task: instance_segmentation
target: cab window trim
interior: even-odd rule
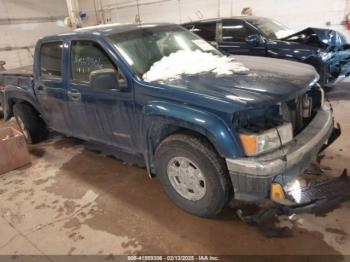
[[[40,45],[39,54],[39,76],[40,80],[45,81],[52,81],[54,80],[62,82],[64,81],[64,73],[65,75],[64,68],[64,46],[65,42],[63,40],[59,39],[55,40],[47,41],[41,43]],[[60,68],[61,76],[58,76],[46,74],[43,75],[42,72],[42,56],[41,51],[43,46],[47,44],[51,44],[53,43],[61,43],[62,46],[61,51],[61,59]]]
[[[106,90],[94,88],[91,87],[90,81],[83,81],[75,79],[73,79],[73,75],[72,70],[73,69],[72,64],[72,53],[73,43],[76,42],[90,42],[96,44],[102,51],[106,56],[111,63],[114,68],[114,70],[120,74],[121,74],[125,81],[126,88],[128,88],[128,83],[127,79],[125,75],[119,66],[117,66],[115,62],[108,53],[104,49],[101,43],[98,41],[94,39],[82,38],[77,38],[75,39],[71,39],[69,42],[69,54],[68,58],[69,64],[69,71],[68,69],[69,75],[69,81],[71,84],[82,85],[86,86],[86,88],[87,88],[100,91],[106,91]]]

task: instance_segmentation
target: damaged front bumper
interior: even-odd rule
[[[289,206],[278,204],[268,208],[263,209],[258,212],[251,215],[244,214],[240,208],[237,212],[238,217],[244,222],[253,225],[262,225],[271,219],[276,216],[285,215],[290,216],[296,214],[304,213],[323,214],[334,209],[336,207],[343,202],[350,199],[350,178],[347,174],[347,170],[344,170],[342,174],[337,178],[322,182],[305,188],[299,189],[286,193],[288,198],[296,204],[294,204]]]
[[[324,144],[329,145],[328,141],[333,142],[340,134],[339,130],[334,126],[331,107],[326,103],[317,113],[314,118],[304,130],[293,139],[294,140],[277,151],[257,157],[249,157],[233,159],[226,159],[227,166],[229,171],[234,190],[235,199],[244,201],[253,202],[267,198],[271,191],[272,184],[280,184],[282,187],[291,182],[305,171],[316,158],[320,150],[324,149]]]

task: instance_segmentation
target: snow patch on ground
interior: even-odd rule
[[[189,51],[181,50],[168,56],[163,58],[151,66],[150,70],[143,75],[143,79],[149,82],[154,81],[174,79],[179,79],[184,74],[193,75],[208,72],[212,72],[219,76],[222,75],[229,75],[233,73],[240,73],[250,71],[242,63],[238,62],[232,57],[223,56],[222,57],[209,53],[202,52],[198,50],[194,51]]]

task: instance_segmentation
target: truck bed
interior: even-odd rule
[[[33,74],[33,66],[24,66],[26,67],[22,67],[3,71],[0,71],[0,85],[4,86],[11,85],[22,87],[27,88],[25,87],[30,87],[32,86]]]
[[[26,66],[13,69],[2,71],[0,71],[0,76],[27,76],[32,77],[33,75],[33,67],[31,64],[30,66]]]

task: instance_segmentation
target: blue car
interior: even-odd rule
[[[221,51],[233,54],[261,56],[296,61],[311,65],[316,69],[320,76],[319,83],[324,87],[330,87],[338,81],[342,80],[350,75],[350,46],[342,34],[333,30],[328,29],[308,28],[299,32],[294,32],[278,22],[266,18],[250,16],[244,16],[242,17],[237,17],[190,22],[183,25],[186,28],[197,34],[209,42],[218,47]]]
[[[32,71],[11,71],[0,75],[6,84],[5,89],[4,111],[6,120],[15,117],[28,143],[37,143],[45,139],[49,129],[84,140],[110,155],[130,154],[141,160],[150,177],[158,177],[167,196],[183,210],[202,217],[216,216],[231,199],[256,203],[266,198],[282,207],[284,212],[294,212],[338,202],[350,193],[350,182],[346,175],[323,183],[314,183],[302,188],[300,182],[300,177],[320,151],[331,144],[341,134],[334,124],[331,108],[324,98],[324,93],[317,83],[320,77],[313,67],[305,64],[269,58],[247,56],[227,57],[201,38],[180,26],[169,24],[144,24],[140,25],[107,25],[81,29],[71,32],[42,38],[37,42]]]

